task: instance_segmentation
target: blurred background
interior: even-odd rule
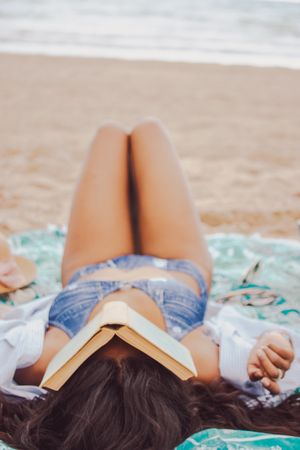
[[[97,128],[107,119],[120,123],[129,130],[144,116],[157,116],[168,127],[184,169],[190,181],[195,200],[207,232],[240,232],[249,234],[258,232],[264,235],[298,237],[297,221],[300,217],[300,71],[300,0],[109,0],[0,0],[0,160],[2,170],[0,180],[0,230],[6,234],[43,227],[50,223],[63,224],[67,222],[72,195],[85,153]]]
[[[95,0],[1,0],[0,33],[0,51],[64,55],[93,56],[172,61],[233,63],[268,66],[273,65],[300,68],[300,0],[162,0],[158,1],[140,0],[110,0],[106,2]]]

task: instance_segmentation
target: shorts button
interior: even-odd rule
[[[167,261],[163,259],[155,258],[153,260],[155,266],[161,268],[165,268],[167,265]]]
[[[132,285],[128,282],[124,282],[126,283],[122,283],[120,286],[120,289],[124,290],[128,290],[132,288]]]
[[[172,327],[173,332],[177,334],[181,333],[182,329],[182,328],[178,326],[173,326],[175,327]]]

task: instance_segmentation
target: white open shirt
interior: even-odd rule
[[[267,392],[260,382],[250,382],[247,373],[247,362],[250,352],[259,336],[265,331],[271,329],[283,330],[288,332],[292,339],[295,351],[295,358],[290,369],[279,383],[282,393],[300,386],[300,332],[292,331],[287,328],[267,321],[250,319],[242,315],[233,307],[229,305],[219,307],[212,303],[208,303],[205,319],[205,324],[209,330],[212,338],[220,346],[220,360],[219,364],[221,376],[235,386],[239,388],[257,395],[262,395]],[[42,353],[45,333],[48,322],[49,310],[55,296],[49,296],[14,308],[0,322],[0,389],[5,393],[31,399],[45,392],[37,386],[25,385],[18,385],[13,379],[16,369],[27,367],[35,363]]]

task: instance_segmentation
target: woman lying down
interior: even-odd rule
[[[225,306],[214,318],[209,306],[204,320],[212,273],[212,263],[188,186],[169,138],[163,126],[156,119],[144,119],[129,134],[110,122],[99,129],[88,152],[73,200],[62,264],[62,289],[57,296],[47,298],[2,312],[0,323],[1,396],[0,439],[17,449],[106,450],[171,450],[193,433],[209,427],[252,430],[300,436],[300,396],[290,394],[300,381],[300,336],[266,322],[242,318],[231,306]],[[106,303],[122,301],[190,350],[197,374],[185,382],[149,356],[116,337],[88,358],[58,391],[41,389],[39,385],[50,361],[76,334],[100,312]],[[6,243],[2,241],[1,284],[8,292],[29,283],[22,268],[8,251]],[[266,403],[256,399],[266,393],[270,394]],[[278,392],[286,393],[286,398],[278,403]]]

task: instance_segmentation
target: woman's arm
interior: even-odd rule
[[[182,343],[188,347],[192,354],[193,358],[198,374],[197,378],[204,383],[208,383],[219,380],[223,377],[237,385],[237,380],[249,381],[261,381],[264,387],[271,392],[275,394],[281,392],[276,377],[283,374],[289,369],[294,358],[293,348],[290,340],[281,332],[276,330],[267,332],[258,338],[256,343],[244,342],[240,339],[231,339],[225,328],[222,331],[223,334],[220,340],[220,345],[216,344],[211,337],[210,328],[203,325],[192,332],[182,340]],[[232,374],[232,380],[228,377],[228,373]],[[229,339],[225,340],[227,332]],[[232,365],[228,367],[231,361]]]
[[[56,354],[70,339],[63,331],[55,327],[49,327],[45,335],[43,350],[41,355],[39,359],[32,365],[28,367],[19,369],[16,370],[14,378],[17,383],[23,385],[29,384],[30,385],[39,385],[42,380],[44,374],[49,363]]]
[[[204,383],[208,383],[220,380],[221,376],[219,366],[219,346],[215,343],[207,333],[207,329],[204,324],[203,326],[197,328],[188,334],[181,342],[184,345],[190,350],[198,373],[197,379]]]

